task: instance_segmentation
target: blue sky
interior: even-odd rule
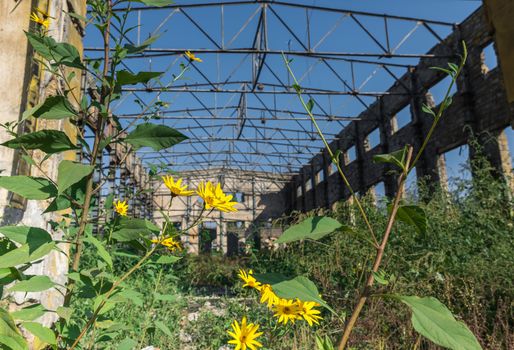
[[[270,92],[284,90],[280,83],[290,86],[291,82],[281,57],[277,54],[268,54],[259,79],[264,84],[263,93],[246,94],[246,108],[241,111],[233,108],[239,104],[240,93],[194,93],[182,92],[162,93],[159,98],[170,105],[164,115],[178,117],[182,119],[152,121],[175,127],[190,137],[193,141],[176,146],[168,153],[156,154],[143,150],[140,155],[150,161],[157,157],[175,165],[176,170],[199,168],[210,162],[213,167],[227,165],[252,170],[294,172],[321,148],[321,142],[310,140],[313,125],[300,113],[302,109],[297,97],[291,94],[274,95]],[[135,43],[141,42],[154,32],[162,34],[152,45],[152,49],[173,49],[179,52],[173,56],[127,59],[127,68],[133,71],[165,71],[161,81],[151,83],[150,87],[169,86],[173,74],[179,73],[179,63],[189,64],[180,52],[189,48],[204,60],[190,66],[183,79],[172,84],[178,88],[193,84],[205,84],[198,88],[209,90],[213,87],[206,82],[232,82],[223,86],[230,90],[242,90],[242,81],[250,81],[252,77],[251,54],[218,54],[201,52],[219,46],[228,49],[238,49],[251,47],[260,12],[257,4],[231,6],[200,8],[190,8],[185,11],[208,35],[203,34],[184,14],[170,9],[134,12],[130,16],[130,25],[137,25],[140,17],[141,30],[134,30],[129,38]],[[293,8],[273,4],[266,12],[268,23],[267,36],[269,50],[303,52],[303,44],[318,53],[340,52],[351,53],[381,53],[381,46],[387,46],[383,18],[356,14],[356,19],[378,40],[378,44],[350,17],[342,13],[334,13]],[[329,65],[318,59],[290,55],[294,60],[292,66],[302,86],[335,91],[348,91],[353,88],[368,93],[385,91],[395,81],[387,72],[376,65],[350,62],[343,60],[328,60]],[[451,0],[438,1],[374,0],[348,1],[306,0],[294,3],[349,10],[414,17],[453,23],[459,23],[481,5],[481,1]],[[437,38],[416,21],[407,21],[388,19],[389,47],[397,54],[423,54],[437,43]],[[354,117],[375,101],[375,97],[365,96],[358,99],[352,96],[332,95],[315,96],[317,113],[345,117]],[[138,98],[147,104],[156,93],[138,92],[125,94],[120,103],[115,103],[115,114],[122,115],[138,113],[141,109],[133,100]],[[414,66],[419,58],[389,58],[365,56],[347,58]],[[319,120],[322,129],[329,136],[338,133],[347,122]],[[94,28],[88,28],[85,47],[100,47],[98,31]],[[451,32],[451,26],[429,25],[442,38]],[[211,137],[230,139],[236,138],[240,132],[243,139],[252,139],[248,142],[236,141],[205,142]],[[388,67],[396,77],[404,74],[407,67]],[[437,100],[442,96],[444,88],[443,83],[432,91]],[[238,113],[244,113],[249,119],[241,131]],[[456,164],[463,159],[461,153],[448,161]],[[271,146],[262,141],[263,137],[272,139],[276,144]],[[176,4],[197,4],[201,1],[177,1]],[[266,109],[291,111],[293,113],[270,112]],[[291,34],[280,21],[286,22],[295,35]],[[191,151],[198,154],[191,157],[185,154]],[[195,121],[189,116],[196,116],[203,119]],[[88,52],[88,56],[95,56],[96,52]],[[311,31],[307,32],[307,19]]]

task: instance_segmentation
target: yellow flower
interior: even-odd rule
[[[252,323],[248,324],[247,323],[246,317],[243,317],[240,327],[239,324],[236,320],[231,324],[233,331],[226,331],[233,339],[229,340],[228,343],[236,345],[235,350],[257,350],[258,347],[264,347],[260,342],[256,340],[259,336],[263,334],[262,332],[257,332],[259,326]]]
[[[280,298],[273,292],[272,288],[269,284],[265,284],[260,288],[261,296],[260,303],[265,304],[263,303],[267,303],[268,308],[272,308],[273,306],[279,302]]]
[[[172,237],[170,237],[161,241],[160,239],[152,239],[151,242],[155,244],[160,244],[167,247],[170,251],[174,251],[178,249],[180,252],[182,249],[182,248],[179,241],[175,241]]]
[[[286,325],[289,320],[293,323],[300,318],[300,309],[298,305],[292,300],[286,299],[280,299],[278,303],[273,306],[273,311],[276,313],[273,315],[279,318],[278,322]]]
[[[247,287],[254,288],[258,290],[260,290],[261,284],[252,276],[253,272],[251,269],[247,274],[244,270],[240,269],[238,275],[245,283],[242,287]]]
[[[44,14],[40,17],[36,12],[32,12],[31,17],[30,15],[31,20],[41,25],[46,29],[50,28],[49,27],[50,22],[49,18],[45,18]],[[43,12],[39,10],[38,8],[38,12]]]
[[[122,202],[123,201],[118,200],[117,202],[113,202],[114,208],[114,209],[119,215],[123,216],[127,216],[128,206],[128,205],[126,202],[126,200]]]
[[[200,58],[195,56],[192,52],[188,51],[185,51],[185,55],[190,61],[203,62]]]
[[[198,187],[197,193],[204,201],[205,209],[209,209],[214,208],[224,212],[234,212],[238,210],[234,206],[238,203],[231,201],[233,197],[232,195],[226,195],[221,188],[221,185],[218,183],[216,187],[209,181],[207,183],[201,182]]]
[[[313,323],[319,324],[318,320],[322,319],[322,317],[318,315],[321,313],[321,312],[313,307],[317,307],[321,306],[318,303],[310,301],[305,301],[305,302],[298,299],[297,299],[296,303],[298,306],[300,310],[300,314],[303,318],[304,320],[308,322],[309,326],[313,326]]]
[[[168,175],[162,177],[164,183],[166,187],[170,190],[173,197],[178,196],[190,196],[194,194],[194,191],[187,190],[187,185],[181,185],[182,181],[182,178],[180,178],[175,182],[173,177]]]

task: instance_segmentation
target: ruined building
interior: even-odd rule
[[[345,83],[349,80],[331,66],[332,58],[352,65],[371,64],[394,77],[392,85],[375,94],[365,93],[355,87],[343,86],[338,90],[321,86],[305,88],[306,94],[320,97],[317,107],[332,149],[341,151],[341,162],[353,188],[361,195],[371,191],[388,196],[396,191],[396,182],[387,165],[372,163],[373,155],[395,151],[407,143],[418,148],[431,122],[422,109],[423,104],[436,107],[441,101],[431,92],[445,82],[445,74],[429,67],[444,66],[462,52],[461,42],[466,41],[469,53],[468,61],[453,93],[453,103],[440,123],[416,169],[412,183],[421,178],[437,183],[446,183],[445,153],[468,143],[475,136],[498,176],[511,175],[513,150],[508,147],[514,124],[514,49],[508,39],[514,32],[511,23],[500,14],[513,10],[509,1],[487,1],[460,24],[311,6],[258,1],[240,5],[253,6],[248,22],[258,20],[252,44],[235,49],[230,47],[246,29],[247,23],[229,40],[221,44],[202,29],[208,43],[198,49],[199,54],[252,54],[250,79],[236,82],[216,82],[206,76],[199,65],[190,69],[191,74],[201,72],[208,83],[184,84],[175,88],[148,86],[125,88],[124,93],[135,96],[163,91],[172,94],[188,93],[195,98],[186,103],[201,105],[162,113],[158,120],[175,125],[188,121],[181,130],[190,136],[190,141],[166,154],[145,151],[131,154],[122,166],[118,166],[126,149],[121,146],[107,148],[100,161],[104,168],[95,181],[106,183],[98,199],[103,204],[108,194],[129,200],[131,215],[150,218],[161,224],[163,210],[177,227],[186,227],[198,215],[201,205],[196,196],[177,199],[169,206],[170,198],[158,175],[150,177],[148,165],[154,159],[168,162],[169,168],[194,187],[201,181],[221,182],[239,203],[237,213],[211,214],[200,227],[190,231],[183,241],[192,252],[220,251],[232,255],[245,248],[247,238],[265,240],[280,233],[280,228],[272,225],[273,220],[293,211],[307,211],[317,208],[328,208],[350,196],[304,112],[295,107],[287,110],[272,99],[295,95],[291,82],[278,74],[272,63],[284,71],[280,51],[322,63],[333,70],[334,80]],[[3,1],[0,5],[0,41],[3,48],[0,52],[0,64],[4,79],[1,89],[0,116],[2,123],[21,120],[25,111],[56,91],[62,82],[54,79],[38,65],[24,35],[31,25],[29,19],[33,6],[38,6],[54,17],[49,33],[58,41],[70,42],[82,50],[82,40],[87,31],[81,22],[65,15],[69,10],[84,14],[86,2],[78,0],[41,0],[37,1]],[[331,35],[330,31],[316,44],[302,42],[283,16],[281,10],[316,12],[351,19],[379,45],[383,45],[359,18],[368,17],[389,23],[402,20],[425,29],[437,43],[425,52],[414,55],[418,63],[388,63],[387,59],[412,59],[385,46],[382,53],[374,55],[323,50],[321,42]],[[3,223],[23,223],[46,228],[53,216],[42,215],[40,206],[0,189],[0,208]],[[57,161],[46,162],[43,170],[26,163],[14,150],[2,147],[0,161],[1,175],[46,173],[55,175]],[[323,100],[326,96],[370,97],[374,99],[353,116],[337,116],[324,109]],[[176,5],[147,11],[167,11],[167,15],[157,29],[161,29],[172,16],[181,14],[193,22],[193,27],[202,28],[189,14],[195,8],[219,9],[221,4],[198,4],[193,5]],[[132,58],[155,62],[168,56],[179,58],[187,47],[162,47],[150,47],[145,53]],[[66,131],[71,138],[77,133],[75,126],[67,123],[29,120],[19,125],[18,131],[52,128]],[[230,110],[232,114],[221,116],[198,95],[231,93],[237,96],[232,106],[227,102],[222,111]],[[288,47],[272,48],[271,18],[284,25],[281,30],[294,42]],[[39,268],[59,270],[58,266],[65,266],[65,257],[56,254]],[[89,78],[76,75],[76,94],[87,91]],[[496,53],[498,64],[487,64],[484,53],[488,50]],[[84,48],[84,55],[94,55],[99,49],[91,43]],[[121,108],[119,118],[129,120],[133,115],[128,108]],[[232,128],[229,134],[209,134],[211,129]],[[215,142],[226,142],[227,149],[205,146]],[[451,31],[447,36],[438,35],[437,25]],[[80,159],[80,154],[65,154],[68,159]],[[280,84],[266,81],[273,73]],[[475,157],[475,149],[469,144],[469,158]],[[249,145],[244,150],[238,146],[240,141]],[[2,130],[1,141],[10,138]],[[86,122],[81,132],[93,127]],[[148,12],[139,9],[138,18]],[[404,69],[399,76],[393,69]]]

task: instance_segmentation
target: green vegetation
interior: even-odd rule
[[[242,288],[237,276],[238,269],[251,266],[256,273],[279,272],[289,275],[305,275],[315,282],[326,301],[336,310],[351,310],[356,300],[352,298],[373,258],[373,247],[367,247],[359,237],[367,228],[355,212],[355,207],[348,203],[340,203],[334,212],[310,213],[306,215],[322,214],[330,216],[352,227],[354,233],[342,232],[326,236],[319,241],[302,241],[271,251],[260,251],[244,257],[230,258],[214,255],[187,256],[175,265],[159,270],[155,268],[141,270],[127,282],[143,295],[144,304],[131,303],[112,311],[110,317],[126,327],[116,340],[126,337],[137,339],[143,332],[147,334],[141,345],[151,344],[168,350],[195,344],[191,349],[219,349],[228,339],[226,332],[235,315],[244,315],[265,329],[272,326],[266,311],[259,307],[254,292]],[[380,271],[383,278],[375,287],[374,292],[384,294],[434,296],[466,323],[485,349],[507,349],[514,339],[512,305],[514,301],[514,283],[510,272],[514,270],[514,262],[511,255],[514,250],[512,215],[512,197],[503,180],[492,177],[484,162],[474,164],[474,181],[457,181],[453,194],[437,189],[425,202],[410,198],[405,200],[422,207],[431,219],[424,235],[405,223],[399,222],[394,226],[390,253],[386,252],[384,268]],[[356,349],[432,349],[437,347],[416,333],[409,322],[410,313],[407,307],[399,307],[395,301],[379,298],[372,298],[355,330],[350,346]],[[266,344],[268,349],[315,349],[315,334],[304,324],[296,323],[293,331]],[[324,311],[322,324],[316,327],[316,334],[336,339],[343,326],[340,320]],[[368,216],[378,225],[386,225],[386,211],[383,206],[374,205],[371,197],[365,197],[362,202]],[[173,338],[144,320],[149,318],[162,321],[172,333]],[[154,293],[174,295],[173,301],[151,301]],[[306,214],[295,214],[288,219],[293,223],[302,221]],[[421,186],[419,197],[427,198],[426,190]],[[122,271],[126,269],[120,261],[114,263]]]

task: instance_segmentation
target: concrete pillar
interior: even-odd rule
[[[2,45],[0,52],[0,71],[3,72],[0,87],[0,122],[2,123],[18,121],[27,105],[29,85],[31,79],[30,68],[32,64],[31,50],[26,39],[24,32],[29,30],[31,8],[32,2],[28,1],[17,2],[9,1],[1,1],[0,6],[0,41]],[[17,165],[15,161],[15,150],[5,147],[0,147],[0,168],[2,176],[9,176],[16,173]],[[2,188],[0,192],[0,216],[4,217],[4,210],[11,202],[12,195]],[[12,138],[1,128],[0,133],[0,142],[4,142]]]
[[[330,206],[329,191],[329,183],[328,179],[330,175],[329,170],[330,165],[331,167],[331,160],[327,151],[325,149],[322,154],[322,169],[324,176],[324,181],[322,185],[322,187],[324,198],[324,206],[327,208],[331,207]]]
[[[316,169],[314,164],[310,163],[308,167],[308,168],[310,172],[310,179],[312,191],[312,208],[317,208],[317,197],[319,194],[317,193],[318,189],[316,183],[315,176],[316,178]]]
[[[46,2],[32,1],[1,1],[0,6],[0,41],[2,45],[0,52],[0,69],[3,73],[3,83],[0,87],[0,122],[17,121],[25,110],[55,94],[62,83],[48,72],[42,70],[39,64],[33,60],[33,54],[23,32],[31,29],[30,18],[31,6],[36,5],[48,12],[52,19],[48,33],[58,42],[65,41],[74,44],[80,52],[82,48],[82,36],[80,31],[66,14],[71,11],[68,5],[73,2],[76,6],[72,11],[85,15],[85,1],[67,1],[51,0]],[[59,213],[43,214],[50,201],[22,201],[16,208],[12,208],[14,196],[0,188],[0,209],[2,217],[2,224],[10,223],[42,228],[46,230],[57,240],[62,239],[62,232],[52,230],[49,221],[60,219]],[[67,152],[55,155],[44,163],[42,168],[44,174],[37,169],[19,164],[14,151],[0,146],[0,168],[4,170],[3,175],[24,175],[40,176],[47,175],[55,180],[57,176],[57,166],[62,159],[75,160],[76,152]],[[23,273],[37,275],[47,275],[55,282],[61,285],[66,284],[66,276],[68,264],[67,254],[70,249],[67,245],[59,244],[60,251],[55,250],[50,253],[40,262],[32,266]],[[62,292],[51,289],[46,291],[35,293],[13,293],[14,304],[9,305],[11,309],[27,306],[35,301],[40,302],[47,310],[55,310],[63,301]],[[76,141],[76,129],[67,120],[42,120],[32,121],[28,120],[19,132],[53,129],[65,131],[72,141]],[[47,313],[38,320],[49,327],[57,318],[56,313]],[[75,80],[71,82],[75,98],[80,90],[80,74],[77,74]],[[45,154],[35,150],[31,155],[37,162],[41,161]],[[0,131],[0,143],[11,138]],[[5,210],[9,207],[14,210],[9,213]],[[74,104],[74,98],[69,101]]]
[[[415,129],[415,134],[413,138],[414,155],[418,152],[432,124],[432,118],[427,116],[421,109],[424,104],[430,107],[435,108],[435,103],[431,94],[424,89],[419,82],[415,69],[410,69],[411,85],[411,91],[417,92],[411,100],[411,107],[412,122]],[[415,167],[417,179],[427,181],[431,184],[430,188],[433,190],[441,183],[440,174],[441,158],[433,142],[429,142]]]
[[[380,136],[384,155],[391,152],[394,151],[390,149],[390,140],[393,134],[392,116],[385,113],[384,109],[383,100],[382,98],[379,99],[380,121]],[[385,193],[386,196],[392,198],[396,193],[398,188],[397,183],[396,176],[392,174],[392,170],[398,170],[397,168],[392,166],[388,164],[385,164],[383,173],[382,174],[382,178],[384,183]]]
[[[306,194],[306,187],[305,185],[306,181],[305,168],[301,168],[300,173],[300,179],[301,183],[300,183],[302,194],[302,204],[301,209],[302,211],[306,211],[309,209],[307,205]]]
[[[365,193],[365,186],[364,181],[365,177],[364,170],[364,156],[367,150],[367,145],[365,144],[365,140],[361,135],[359,128],[359,121],[354,121],[355,131],[355,138],[356,156],[356,160],[358,167],[358,177],[357,188],[353,188],[354,192],[360,192],[363,196]]]

